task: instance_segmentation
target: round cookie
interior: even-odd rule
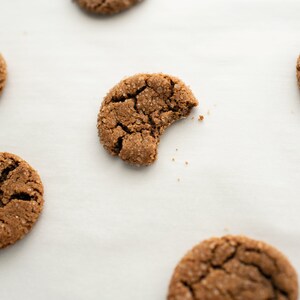
[[[43,206],[43,186],[39,176],[35,170],[25,161],[13,154],[0,152],[0,248],[3,248],[14,243],[28,233],[38,218]]]
[[[7,70],[6,63],[2,55],[0,53],[0,95],[3,90],[5,86],[7,74]]]
[[[142,166],[151,164],[156,160],[157,154],[157,149],[161,135],[165,130],[169,126],[174,122],[189,115],[193,107],[199,104],[189,88],[180,79],[164,74],[139,74],[134,76],[126,78],[118,84],[108,93],[103,102],[98,117],[98,124],[97,124],[100,140],[106,150],[113,156],[118,156],[123,160],[131,164]]]
[[[282,300],[298,300],[298,289],[297,276],[295,271],[287,259],[278,251],[274,248],[264,243],[240,236],[227,236],[222,238],[214,238],[204,241],[192,249],[181,261],[176,268],[172,279],[169,288],[168,300],[269,300],[273,299]]]
[[[141,1],[142,0],[75,0],[82,8],[91,13],[107,15],[110,15],[119,13],[127,9]]]
[[[297,70],[297,77],[299,88],[300,86],[300,55],[298,58],[296,70]]]

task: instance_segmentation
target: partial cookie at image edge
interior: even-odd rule
[[[297,62],[296,70],[297,74],[298,85],[300,89],[300,54],[299,56]]]
[[[4,89],[6,83],[7,75],[7,66],[4,58],[0,53],[0,95]]]
[[[112,15],[120,13],[143,1],[144,0],[90,0],[75,0],[76,3],[83,9],[89,13],[95,14],[106,15]]]
[[[13,154],[4,152],[0,153],[0,249],[13,244],[24,237],[31,229],[38,219],[43,207],[44,201],[43,197],[44,189],[40,178],[37,172],[25,161],[19,157]]]
[[[273,247],[263,242],[254,240],[243,236],[225,236],[221,238],[212,238],[204,241],[196,246],[186,254],[176,267],[169,286],[168,300],[234,300],[238,299],[253,300],[277,299],[284,300],[298,300],[298,278],[295,270],[288,260],[283,254]]]

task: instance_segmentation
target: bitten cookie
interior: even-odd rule
[[[2,55],[0,53],[0,95],[3,90],[5,86],[7,74],[7,70],[6,63]]]
[[[236,236],[227,236],[222,238],[214,238],[205,241],[193,248],[181,261],[176,268],[172,279],[169,288],[168,300],[269,300],[273,299],[284,300],[298,300],[298,289],[297,276],[295,271],[287,259],[278,251],[274,248],[262,242],[252,240],[246,237]]]
[[[91,13],[109,15],[116,14],[121,12],[127,9],[141,1],[142,0],[75,0],[82,8]]]
[[[300,55],[298,58],[296,70],[297,74],[297,78],[299,87],[300,87]]]
[[[174,122],[189,115],[193,107],[199,104],[189,88],[179,79],[168,75],[160,74],[139,74],[123,80],[118,84],[108,93],[103,102],[98,117],[98,124],[97,124],[100,140],[104,147],[111,155],[118,156],[123,160],[131,164],[140,166],[152,164],[156,160],[157,154],[157,149],[161,135],[165,130],[169,126]]]
[[[43,186],[39,176],[35,170],[26,162],[15,155],[7,153],[0,153],[0,249],[14,243],[28,233],[38,218],[43,206]]]

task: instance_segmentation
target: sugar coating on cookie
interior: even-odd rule
[[[169,287],[168,300],[266,300],[270,299],[287,300],[298,300],[298,285],[296,272],[287,259],[276,249],[262,242],[239,236],[227,236],[222,238],[214,238],[205,241],[193,248],[181,261],[176,268]]]
[[[180,79],[164,74],[139,74],[125,79],[118,84],[108,93],[103,102],[98,117],[98,124],[97,124],[100,140],[104,147],[111,155],[118,156],[123,160],[131,164],[140,166],[152,164],[156,160],[157,154],[157,149],[161,135],[169,125],[180,119],[188,116],[194,106],[199,104],[189,88]]]
[[[76,1],[81,7],[87,11],[92,13],[108,15],[115,14],[119,13],[127,9],[141,1],[142,0],[76,0]]]
[[[297,70],[297,77],[299,88],[300,86],[300,55],[298,58],[296,70]]]
[[[40,178],[36,171],[26,162],[14,154],[6,153],[0,153],[0,248],[3,248],[14,243],[28,233],[40,215],[44,203],[43,196],[43,186]]]
[[[6,63],[2,55],[0,53],[0,95],[3,90],[5,86],[7,75],[7,70]]]

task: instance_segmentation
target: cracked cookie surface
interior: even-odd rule
[[[299,87],[300,89],[300,55],[298,58],[296,70],[297,70],[297,78]]]
[[[2,55],[0,53],[0,95],[3,90],[5,86],[7,74],[7,70],[6,63]]]
[[[36,171],[26,162],[17,156],[9,153],[0,153],[0,248],[3,248],[14,243],[28,233],[38,218],[43,206],[43,186],[40,178]]]
[[[169,289],[168,300],[298,300],[298,291],[297,276],[295,271],[286,258],[278,251],[274,248],[264,243],[240,236],[227,236],[222,238],[214,238],[205,241],[193,248],[181,261],[176,268],[170,283]]]
[[[152,164],[156,160],[157,154],[157,149],[161,135],[165,130],[169,126],[174,122],[189,115],[193,107],[199,104],[189,88],[180,79],[164,74],[139,74],[134,76],[126,78],[118,84],[108,93],[103,102],[99,113],[97,126],[100,140],[106,150],[113,156],[118,156],[123,160],[131,164],[140,166]]]
[[[140,0],[75,0],[82,8],[91,13],[102,14],[107,15],[116,14],[128,9],[129,8],[134,5],[142,1]]]

